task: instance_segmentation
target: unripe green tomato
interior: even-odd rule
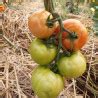
[[[34,39],[30,45],[29,49],[28,49],[30,54],[31,54],[32,59],[37,63],[41,65],[46,65],[50,63],[52,61],[53,61],[57,53],[57,49],[56,46],[52,45],[53,44],[46,46],[41,39],[36,39],[38,38]]]
[[[86,68],[86,61],[83,55],[78,51],[79,52],[76,52],[69,57],[63,57],[59,60],[57,64],[58,68],[59,71],[61,75],[65,76],[67,78],[76,78],[80,76],[85,72]]]
[[[48,68],[46,67],[40,66],[36,68],[35,68],[33,72],[32,73],[32,88],[34,91],[36,95],[37,93],[38,98],[57,98],[57,97],[63,89],[64,87],[64,83],[63,79],[60,75],[53,72]]]

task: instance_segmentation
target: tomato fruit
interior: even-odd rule
[[[2,3],[0,6],[0,12],[4,11],[5,9],[5,7]]]
[[[70,38],[68,33],[67,32],[63,32],[62,35],[62,42],[63,48],[68,49],[66,50],[77,51],[83,47],[87,41],[88,37],[88,33],[86,28],[85,27],[79,20],[73,19],[68,19],[64,21],[63,22],[65,30],[66,29],[72,33],[75,33],[77,36],[77,38],[73,40]],[[59,26],[58,26],[55,31],[55,35],[59,34],[57,33],[60,32]]]
[[[42,40],[40,39],[36,39],[38,38],[34,39],[30,45],[30,46],[28,50],[31,55],[32,59],[37,63],[41,65],[45,65],[50,63],[53,59],[54,60],[55,57],[57,53],[57,49],[56,46],[52,45],[48,45],[48,46],[44,44]]]
[[[53,72],[48,68],[46,67],[38,66],[37,69],[36,67],[32,73],[32,88],[39,98],[57,98],[57,97],[61,91],[62,91],[64,87],[64,83],[63,79],[60,75]]]
[[[63,57],[59,60],[57,64],[58,68],[59,71],[61,75],[65,76],[67,78],[76,78],[80,76],[85,72],[86,68],[86,61],[83,55],[82,55],[79,51],[74,53],[69,57]]]
[[[33,35],[39,38],[46,38],[50,37],[53,33],[56,27],[56,24],[53,25],[53,27],[49,28],[46,24],[47,19],[50,14],[48,11],[38,11],[34,13],[28,18],[28,25],[29,29],[32,33]]]

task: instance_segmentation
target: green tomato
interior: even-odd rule
[[[35,68],[33,72],[32,73],[32,88],[35,93],[40,98],[57,98],[57,97],[63,89],[64,87],[64,83],[63,79],[60,75],[53,72],[48,68],[46,67],[40,66],[36,68]]]
[[[34,39],[30,45],[29,49],[28,49],[30,54],[31,54],[32,59],[37,63],[41,65],[46,65],[50,63],[52,61],[53,61],[57,53],[57,48],[53,45],[46,46],[43,42],[42,40],[38,39]]]
[[[73,54],[69,57],[63,57],[59,60],[57,64],[58,68],[59,71],[61,75],[65,76],[67,78],[76,78],[80,76],[85,72],[86,68],[86,61],[83,55],[78,51],[79,52],[77,52]]]

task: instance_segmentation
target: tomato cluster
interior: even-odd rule
[[[56,98],[63,89],[64,87],[64,78],[62,77],[69,78],[76,78],[80,76],[85,72],[86,68],[86,62],[85,58],[81,52],[79,50],[84,46],[86,42],[88,37],[88,33],[86,29],[83,24],[79,21],[74,19],[68,19],[64,21],[63,22],[64,29],[61,33],[61,28],[60,24],[58,24],[54,23],[50,28],[47,24],[47,19],[50,15],[50,13],[46,11],[40,11],[33,13],[28,19],[28,26],[33,35],[36,37],[31,43],[28,50],[32,58],[35,62],[39,64],[39,66],[34,69],[32,73],[32,88],[39,98]],[[61,38],[61,47],[60,51],[58,51],[59,43],[60,40],[59,39],[60,34],[62,35]],[[55,41],[48,43],[49,40],[52,39],[52,36]],[[70,52],[70,55],[66,55],[68,51],[69,54]],[[58,59],[58,55],[60,55],[59,57]],[[70,33],[66,32],[69,31]],[[67,31],[65,30],[66,28],[67,30]],[[52,16],[51,18],[53,18]],[[55,70],[57,71],[54,71]]]

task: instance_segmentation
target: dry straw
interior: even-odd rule
[[[31,88],[31,83],[30,79],[31,77],[31,73],[34,67],[38,65],[33,61],[32,61],[30,56],[27,51],[28,46],[31,40],[34,38],[30,32],[29,32],[27,23],[28,17],[31,13],[37,10],[42,9],[44,8],[43,3],[43,2],[39,0],[39,1],[31,3],[23,3],[20,5],[18,5],[14,3],[13,6],[9,6],[12,8],[7,8],[7,10],[3,13],[4,17],[3,18],[3,22],[2,26],[3,34],[2,33],[3,38],[1,40],[0,38],[0,42],[2,42],[2,49],[0,53],[0,97],[6,96],[6,98],[30,98],[37,98],[37,97],[34,93]],[[93,23],[91,19],[90,17],[89,19],[89,13],[85,13],[85,11],[84,10],[79,13],[79,17],[76,15],[75,19],[76,18],[82,22],[89,30],[90,33],[88,43],[83,47],[82,51],[85,56],[86,56],[88,64],[88,69],[86,72],[86,76],[81,76],[83,77],[76,79],[78,80],[71,79],[73,80],[66,80],[65,83],[65,89],[61,92],[60,97],[60,98],[64,98],[61,96],[68,96],[68,98],[72,98],[79,94],[80,90],[86,97],[89,97],[88,91],[98,94],[97,90],[95,87],[96,83],[94,83],[94,79],[96,81],[98,75],[97,70],[98,72],[98,66],[97,68],[98,62],[98,39],[95,37],[93,29]],[[85,91],[78,85],[76,84],[76,80],[79,84],[83,83],[81,84],[85,85]],[[67,16],[72,19],[73,15],[72,15]],[[59,10],[63,9],[62,8],[62,6],[60,9],[56,9]],[[58,2],[55,3],[58,4]],[[93,74],[93,79],[92,77]]]

